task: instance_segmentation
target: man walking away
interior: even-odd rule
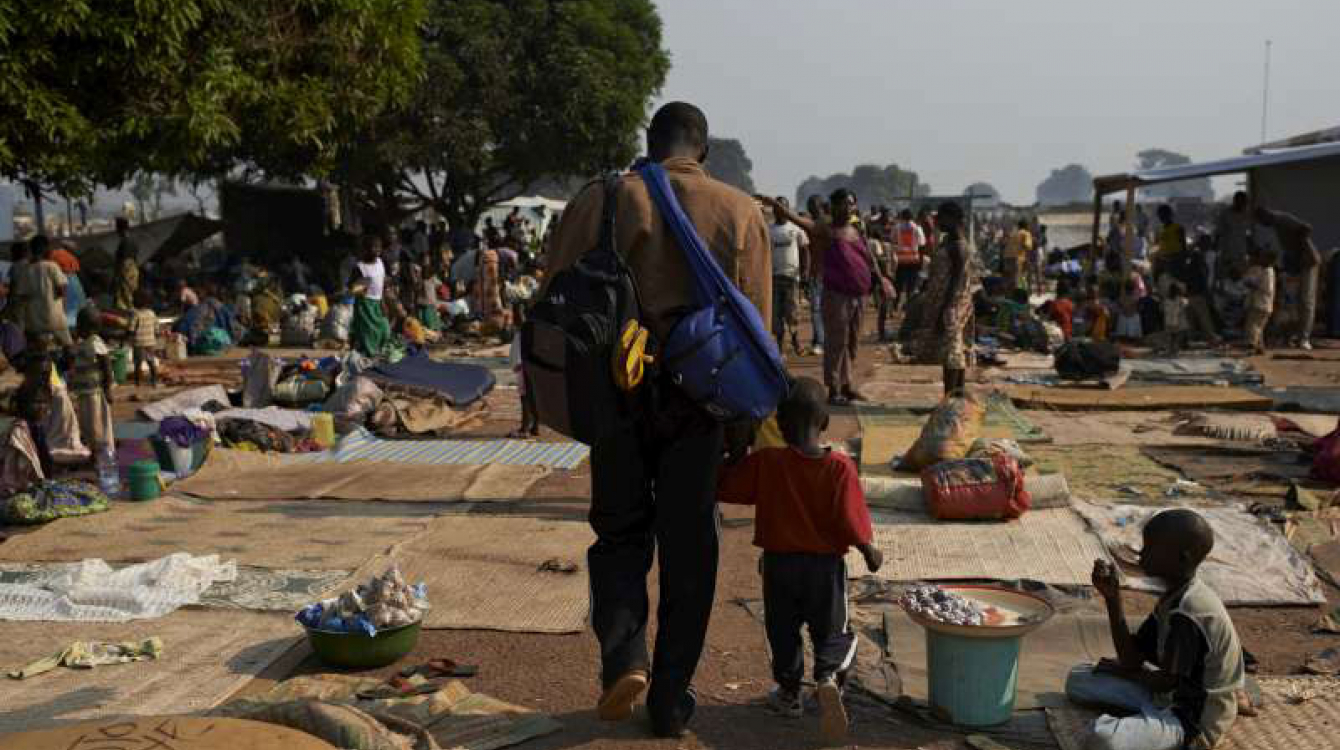
[[[772,247],[773,293],[773,331],[777,341],[779,352],[783,351],[788,328],[793,349],[798,356],[802,354],[798,336],[798,292],[800,277],[802,247],[808,244],[807,236],[799,227],[787,220],[783,214],[774,213],[774,220],[770,228]],[[788,205],[785,198],[778,196],[777,201],[783,205]]]
[[[1296,338],[1297,346],[1304,350],[1312,350],[1311,336],[1315,318],[1319,275],[1320,255],[1313,242],[1311,225],[1288,213],[1259,208],[1255,212],[1258,224],[1274,229],[1283,253],[1282,272],[1296,281],[1298,290],[1296,295],[1297,313],[1300,328]]]
[[[748,441],[727,439],[745,431],[726,429],[692,401],[666,376],[645,385],[643,403],[633,410],[629,423],[592,447],[592,525],[598,539],[588,552],[593,628],[600,644],[603,692],[597,712],[603,720],[627,720],[644,688],[653,731],[664,738],[681,736],[697,705],[690,685],[702,650],[714,597],[718,558],[717,475],[727,449],[742,452]],[[753,198],[709,177],[701,166],[707,155],[708,127],[704,114],[692,104],[670,103],[656,113],[647,132],[649,158],[663,166],[683,208],[722,266],[767,321],[771,312],[771,243],[768,225]],[[661,217],[639,175],[623,175],[617,188],[616,245],[639,286],[642,319],[654,335],[663,341],[682,309],[693,304],[692,279],[684,253]],[[555,235],[549,261],[552,274],[571,266],[598,243],[605,192],[603,183],[586,188],[569,205]],[[659,567],[659,602],[654,664],[645,644],[649,603],[646,579],[655,560]]]

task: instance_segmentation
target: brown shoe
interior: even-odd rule
[[[634,670],[625,674],[605,690],[600,699],[597,710],[599,719],[603,721],[623,721],[631,718],[637,700],[648,685],[648,672],[641,670]]]
[[[841,745],[846,743],[849,725],[847,713],[843,705],[841,689],[832,678],[828,678],[819,684],[815,692],[819,704],[820,712],[821,735],[826,742],[833,745]]]

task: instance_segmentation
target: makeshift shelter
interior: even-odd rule
[[[1248,181],[1248,190],[1254,204],[1286,211],[1313,225],[1314,243],[1323,253],[1340,246],[1340,175],[1340,142],[1329,142],[1320,138],[1326,131],[1299,137],[1306,145],[1289,147],[1287,141],[1257,147],[1245,155],[1207,162],[1095,177],[1093,240],[1095,245],[1099,236],[1105,195],[1126,191],[1126,205],[1134,205],[1136,191],[1140,188],[1166,183],[1230,174],[1246,174]],[[1128,212],[1127,221],[1132,221],[1133,215]],[[1133,238],[1134,234],[1128,231],[1127,236]]]
[[[223,227],[223,223],[193,214],[184,213],[129,227],[129,236],[138,248],[137,262],[142,265],[151,261],[161,263],[217,234]],[[75,252],[85,269],[110,268],[120,241],[119,235],[113,230],[98,233],[60,238],[75,243]],[[0,243],[0,253],[7,257],[10,243]]]

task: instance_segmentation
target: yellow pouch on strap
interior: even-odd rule
[[[646,366],[653,362],[654,358],[646,352],[650,334],[636,319],[628,321],[620,335],[619,343],[614,353],[612,366],[615,383],[621,390],[632,391],[643,381]]]

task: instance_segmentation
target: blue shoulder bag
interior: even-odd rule
[[[762,420],[772,414],[789,389],[789,377],[781,361],[781,357],[756,308],[727,277],[679,203],[662,166],[649,162],[638,169],[665,223],[684,252],[693,281],[696,306],[675,323],[662,347],[662,366],[680,389],[717,419],[724,422],[744,418]]]

